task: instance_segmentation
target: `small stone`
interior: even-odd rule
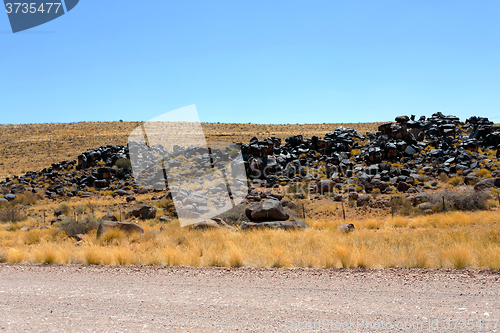
[[[351,223],[342,223],[344,224],[340,224],[337,228],[337,230],[342,232],[345,233],[349,233],[355,230],[355,228],[353,224]]]

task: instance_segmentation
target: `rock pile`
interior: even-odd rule
[[[281,145],[281,140],[273,137],[263,140],[253,138],[249,144],[238,143],[243,155],[248,176],[252,179],[258,180],[262,186],[289,185],[297,182],[312,181],[315,185],[311,188],[317,193],[331,192],[335,188],[345,191],[362,188],[366,193],[377,189],[384,193],[389,190],[414,193],[435,187],[435,182],[424,183],[424,178],[463,175],[465,182],[473,184],[480,180],[476,172],[481,169],[492,170],[499,168],[500,128],[486,118],[472,117],[463,122],[456,117],[435,113],[428,119],[423,116],[417,121],[414,116],[404,116],[396,117],[395,122],[380,125],[378,133],[369,132],[362,136],[352,129],[338,128],[321,138],[317,136],[307,139],[299,135],[286,138],[285,145]]]
[[[128,147],[119,145],[107,145],[94,150],[89,150],[78,156],[78,160],[70,160],[52,164],[51,167],[38,171],[31,171],[20,177],[15,176],[11,179],[8,178],[0,182],[0,186],[8,188],[11,193],[21,193],[28,190],[34,193],[43,190],[48,197],[53,198],[57,196],[67,196],[71,197],[76,196],[87,197],[93,190],[116,191],[121,190],[125,191],[132,190],[134,184],[130,170],[125,168],[120,168],[115,163],[121,159],[125,160],[129,159]]]

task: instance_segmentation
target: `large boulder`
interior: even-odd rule
[[[409,185],[405,182],[399,182],[397,185],[397,190],[401,192],[405,192],[409,189]]]
[[[285,212],[283,207],[279,201],[273,198],[271,199],[267,199],[252,208],[248,208],[245,212],[248,218],[252,221],[286,221],[289,217],[288,213]]]
[[[386,189],[389,185],[388,183],[379,179],[373,179],[371,182],[371,183],[374,189],[375,188],[380,189],[382,191]]]
[[[357,206],[360,207],[369,205],[372,199],[373,198],[369,195],[361,195],[357,200]]]
[[[316,185],[315,192],[316,190],[316,193],[324,194],[325,193],[332,192],[336,183],[331,180],[320,180]]]
[[[97,238],[99,238],[102,234],[108,230],[115,229],[119,229],[125,232],[130,233],[144,233],[144,232],[143,228],[139,225],[134,223],[123,222],[107,221],[101,221],[97,230]]]
[[[468,174],[464,177],[464,183],[467,185],[472,185],[477,183],[479,178],[474,172],[472,172]]]
[[[226,223],[226,222],[219,218],[212,218],[214,219],[201,221],[194,224],[190,227],[190,230],[197,230],[212,229],[216,228],[217,229],[223,229],[236,230],[231,226]]]
[[[9,201],[9,202],[14,200],[16,197],[16,195],[14,194],[5,194],[4,197],[5,199]]]
[[[156,208],[150,205],[144,205],[140,207],[131,211],[130,211],[128,215],[131,216],[139,218],[145,220],[150,219],[154,219],[156,216]]]
[[[424,202],[417,205],[417,209],[420,209],[418,210],[423,211],[432,210],[436,208],[436,206],[430,202]]]
[[[487,179],[483,179],[477,183],[474,187],[475,190],[478,191],[482,191],[486,189],[498,187],[496,188],[500,188],[500,178],[485,178]]]
[[[248,230],[264,228],[271,229],[296,230],[294,229],[306,229],[310,227],[306,222],[299,220],[294,220],[292,221],[269,221],[261,222],[257,223],[251,222],[244,223],[240,225],[241,230]]]

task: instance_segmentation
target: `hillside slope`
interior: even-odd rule
[[[137,122],[86,122],[84,123],[27,124],[23,125],[0,125],[0,179],[4,179],[15,174],[20,175],[33,170],[41,170],[53,163],[65,160],[74,159],[85,150],[111,144],[127,145],[128,135],[141,123]],[[339,126],[352,127],[362,134],[368,131],[376,131],[379,123],[342,123],[291,125],[234,124],[216,123],[203,123],[202,126],[206,137],[209,142],[248,142],[252,137],[265,138],[273,136],[284,139],[289,136],[301,134],[305,137],[322,136]]]

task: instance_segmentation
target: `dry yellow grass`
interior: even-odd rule
[[[0,143],[3,147],[0,151],[0,180],[15,174],[20,175],[33,170],[37,171],[49,166],[53,163],[67,160],[76,159],[77,155],[86,150],[110,144],[125,145],[131,132],[141,123],[137,122],[89,122],[87,123],[32,124],[22,125],[0,125]],[[340,126],[356,128],[361,134],[367,131],[376,131],[379,123],[360,123],[289,125],[235,124],[202,123],[203,132],[209,142],[248,142],[252,137],[256,136],[263,139],[272,136],[284,139],[289,136],[301,134],[307,137],[317,135],[322,136]]]
[[[107,265],[162,265],[264,267],[356,267],[377,268],[400,267],[457,268],[479,268],[500,269],[500,240],[499,215],[497,211],[468,213],[457,212],[410,218],[402,217],[379,219],[347,220],[355,225],[356,230],[348,235],[337,231],[335,227],[346,221],[338,219],[328,219],[306,220],[312,227],[303,231],[257,230],[246,232],[223,230],[193,231],[180,228],[177,222],[165,225],[166,231],[154,234],[151,229],[161,226],[154,221],[140,223],[146,231],[143,235],[127,235],[119,231],[108,231],[97,241],[95,237],[95,232],[85,236],[78,246],[73,239],[57,234],[55,229],[20,231],[5,231],[7,225],[0,225],[0,258],[7,262],[102,264]]]

